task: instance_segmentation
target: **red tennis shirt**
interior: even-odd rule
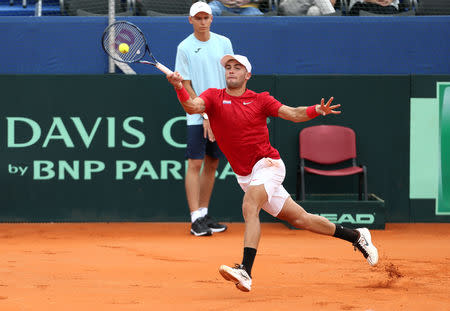
[[[216,139],[217,143],[229,162],[234,172],[239,175],[245,176],[250,174],[255,163],[265,157],[276,159],[280,158],[279,152],[271,146],[269,139],[269,134],[267,124],[267,117],[270,116],[278,117],[278,111],[282,104],[267,92],[257,93],[247,89],[243,95],[237,97],[229,95],[225,89],[220,89],[210,88],[203,92],[200,96],[204,101],[206,107],[205,111],[208,115],[211,127]]]

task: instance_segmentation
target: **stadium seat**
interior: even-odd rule
[[[192,4],[192,0],[176,0],[166,1],[144,0],[136,0],[136,14],[142,16],[173,16],[182,15],[187,16],[190,8]]]
[[[417,6],[416,11],[416,15],[450,15],[450,1],[448,0],[419,0]]]
[[[390,16],[413,16],[416,14],[414,10],[403,11],[396,14],[381,14],[373,13],[368,11],[360,10],[359,12],[359,16],[385,16],[383,17]]]
[[[76,12],[76,16],[104,16],[107,14],[100,14],[92,13],[88,11],[86,11],[82,9],[77,9]],[[116,11],[115,16],[132,16],[135,14],[131,11],[125,11],[123,12],[117,12]]]
[[[355,175],[359,175],[359,200],[368,200],[367,185],[367,168],[363,165],[357,166],[356,161],[356,143],[355,132],[350,128],[341,126],[327,125],[319,125],[305,128],[301,130],[299,135],[300,161],[297,173],[297,200],[305,200],[306,196],[305,191],[305,177],[306,173],[317,175],[337,177]]]
[[[72,16],[77,16],[81,15],[85,16],[96,15],[108,15],[108,0],[99,0],[94,2],[91,0],[61,0],[61,5],[60,3],[62,13]],[[125,14],[128,10],[126,3],[120,0],[115,0],[115,8],[116,14],[120,16],[121,12]]]

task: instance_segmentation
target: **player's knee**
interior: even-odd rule
[[[245,221],[254,220],[252,219],[258,218],[258,211],[257,206],[253,205],[255,204],[251,204],[248,202],[244,202],[242,206],[242,213]]]
[[[201,169],[203,161],[201,160],[189,160],[188,163],[188,170],[199,172]]]
[[[218,168],[219,163],[219,159],[211,158],[212,157],[207,157],[206,159],[205,157],[204,168],[204,169],[214,171]]]

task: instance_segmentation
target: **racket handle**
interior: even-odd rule
[[[158,62],[157,62],[155,66],[157,68],[161,71],[167,75],[168,74],[170,74],[174,72],[172,71],[165,66]]]

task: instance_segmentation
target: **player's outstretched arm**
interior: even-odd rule
[[[191,98],[188,92],[183,85],[182,80],[183,82],[183,78],[178,72],[174,72],[166,76],[168,80],[174,87],[178,98],[180,103],[185,111],[190,114],[194,114],[203,113],[205,110],[205,105],[203,99],[199,97],[192,99]]]
[[[320,105],[314,105],[307,107],[302,106],[298,107],[292,107],[284,105],[279,108],[278,113],[278,117],[294,122],[302,122],[310,120],[320,115],[325,116],[329,114],[339,114],[342,112],[334,109],[340,108],[340,104],[335,105],[331,105],[334,98],[332,96],[325,105],[323,97]]]

